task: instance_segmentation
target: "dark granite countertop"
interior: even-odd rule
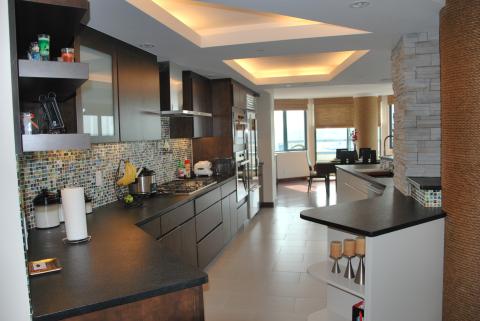
[[[412,198],[403,194],[394,187],[392,178],[375,178],[356,171],[357,165],[344,165],[336,167],[362,178],[365,177],[368,182],[373,182],[378,186],[384,186],[384,191],[382,196],[367,199],[348,203],[343,203],[332,206],[312,209],[302,211],[300,215],[303,219],[362,236],[373,237],[445,217],[445,214],[441,208],[425,208]]]
[[[28,259],[35,260],[54,257],[58,258],[63,267],[62,271],[30,278],[30,292],[34,320],[57,320],[139,300],[205,284],[208,280],[207,274],[193,267],[181,262],[167,251],[160,247],[156,240],[137,226],[163,214],[233,179],[232,177],[218,180],[217,184],[192,195],[166,196],[158,196],[145,200],[143,207],[126,209],[118,202],[95,209],[93,214],[87,216],[88,230],[93,239],[88,243],[75,245],[66,245],[61,241],[65,236],[65,228],[63,224],[58,228],[30,231]]]
[[[409,177],[407,178],[410,183],[414,185],[418,188],[424,190],[437,190],[435,191],[441,190],[441,177]]]

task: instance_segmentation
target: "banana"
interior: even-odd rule
[[[117,185],[122,186],[126,186],[134,182],[135,182],[136,176],[136,169],[134,165],[130,162],[125,160],[124,176],[117,181]]]

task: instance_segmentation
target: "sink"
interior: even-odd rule
[[[364,173],[367,175],[373,177],[393,177],[394,175],[395,174],[389,171],[376,171],[378,172],[374,172]]]
[[[359,168],[354,170],[356,170],[356,171],[372,177],[392,177],[394,176],[393,172],[389,171],[390,170],[385,170],[381,168]]]

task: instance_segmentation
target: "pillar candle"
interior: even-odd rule
[[[340,258],[342,255],[342,243],[339,241],[332,241],[330,247],[330,257],[331,257],[335,259]]]
[[[355,254],[358,255],[365,255],[365,238],[360,237],[355,240]]]
[[[344,248],[344,256],[350,257],[355,256],[355,240],[351,239],[345,239],[344,242],[343,246]]]

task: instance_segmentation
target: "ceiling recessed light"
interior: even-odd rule
[[[142,43],[144,44],[140,44],[139,47],[145,49],[150,49],[155,47],[155,45],[151,43]]]
[[[356,1],[351,4],[350,3],[350,8],[354,8],[357,9],[361,8],[365,8],[369,6],[370,6],[370,2],[368,1]]]

